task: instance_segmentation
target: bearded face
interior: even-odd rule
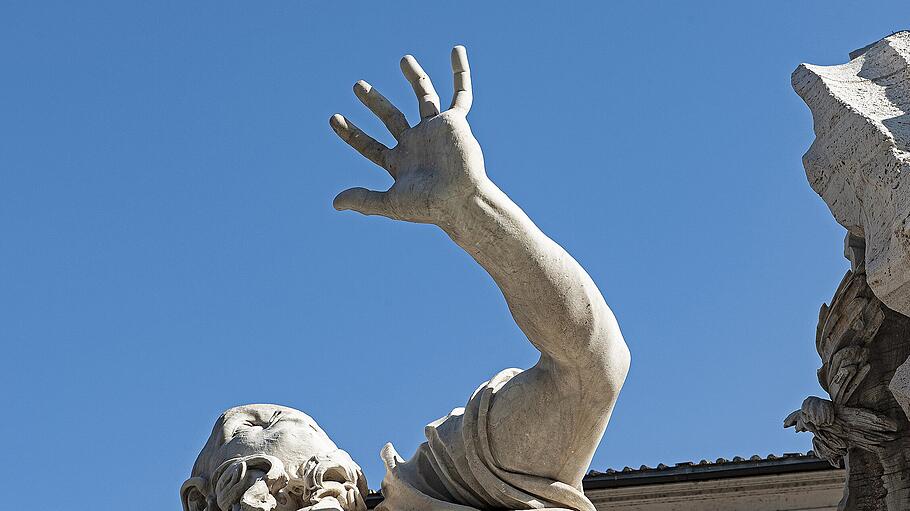
[[[367,492],[366,481],[360,468],[345,451],[339,449],[309,416],[297,410],[275,405],[245,405],[228,410],[216,422],[208,441],[196,461],[191,478],[184,483],[180,493],[184,511],[292,511],[305,510],[366,511],[363,497]]]

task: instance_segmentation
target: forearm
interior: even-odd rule
[[[543,233],[518,206],[491,182],[485,179],[456,210],[451,221],[442,227],[453,240],[473,257],[493,278],[505,296],[515,321],[533,344],[543,353],[558,361],[573,365],[613,361],[617,355],[629,356],[614,317],[594,283],[581,266],[563,249]]]
[[[440,226],[492,276],[504,294],[514,318],[531,342],[546,356],[555,361],[576,366],[603,363],[620,385],[628,365],[628,351],[611,312],[591,279],[572,257],[540,231],[522,211],[485,176],[481,148],[472,133],[466,118],[473,96],[466,53],[463,47],[455,47],[452,53],[452,66],[455,82],[455,95],[450,109],[441,112],[438,97],[425,72],[410,55],[401,60],[402,70],[412,86],[419,101],[422,121],[410,127],[403,114],[365,82],[358,82],[354,92],[387,126],[398,143],[392,148],[386,147],[336,113],[329,122],[339,136],[363,155],[389,172],[395,182],[386,192],[352,188],[339,193],[333,202],[335,208],[419,223],[433,223]]]

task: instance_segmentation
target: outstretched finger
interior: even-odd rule
[[[428,76],[412,55],[407,55],[401,59],[400,65],[403,73],[411,85],[418,99],[419,107],[421,118],[427,118],[440,114],[440,107],[439,98]]]
[[[379,192],[357,187],[345,190],[338,194],[333,201],[333,207],[338,211],[352,210],[365,215],[378,215],[393,218],[391,209],[389,205],[387,192]]]
[[[339,137],[364,156],[385,169],[386,157],[389,149],[385,146],[366,134],[352,123],[339,114],[334,114],[330,120],[330,125],[335,132]]]
[[[465,46],[458,45],[453,48],[451,55],[451,62],[454,80],[454,94],[451,106],[450,108],[459,110],[465,113],[469,112],[473,99],[471,77]]]
[[[401,134],[410,127],[403,113],[377,91],[367,82],[360,80],[354,86],[354,90],[355,94],[365,106],[371,110],[386,126],[395,138],[399,139]]]

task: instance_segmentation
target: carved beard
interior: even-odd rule
[[[367,491],[362,473],[347,453],[340,449],[329,454],[315,456],[289,474],[280,459],[267,455],[257,455],[235,458],[222,463],[212,476],[216,483],[214,490],[217,507],[222,511],[367,511],[362,493]]]
[[[304,487],[301,500],[306,506],[305,511],[316,511],[326,509],[340,509],[344,511],[367,511],[363,496],[367,493],[366,480],[359,467],[350,457],[347,452],[338,449],[328,454],[312,456],[299,470]]]
[[[289,479],[282,462],[273,456],[265,455],[255,455],[231,459],[221,464],[212,476],[216,482],[214,490],[216,503],[220,511],[274,511],[277,506],[277,501],[273,493],[277,493],[287,485]]]

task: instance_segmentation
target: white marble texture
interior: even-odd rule
[[[367,483],[360,468],[345,451],[339,449],[311,417],[298,410],[277,405],[255,404],[235,407],[224,412],[218,419],[206,444],[196,460],[190,477],[182,486],[180,496],[184,511],[366,511],[364,499],[368,491]]]
[[[355,95],[385,124],[398,143],[393,149],[380,144],[338,113],[329,122],[339,137],[388,173],[394,182],[386,192],[354,188],[341,192],[333,202],[337,209],[438,226],[490,274],[504,295],[516,323],[541,354],[538,363],[526,370],[505,370],[480,386],[465,406],[426,427],[427,440],[410,460],[403,461],[389,444],[381,453],[388,467],[381,511],[556,508],[592,511],[594,507],[581,491],[581,480],[602,437],[629,368],[630,354],[614,317],[593,280],[569,254],[537,228],[527,215],[487,176],[482,151],[466,119],[473,100],[470,71],[465,48],[457,46],[451,55],[455,94],[450,107],[444,111],[430,79],[412,56],[401,59],[401,69],[417,95],[420,121],[412,127],[401,112],[365,81],[354,85]]]

